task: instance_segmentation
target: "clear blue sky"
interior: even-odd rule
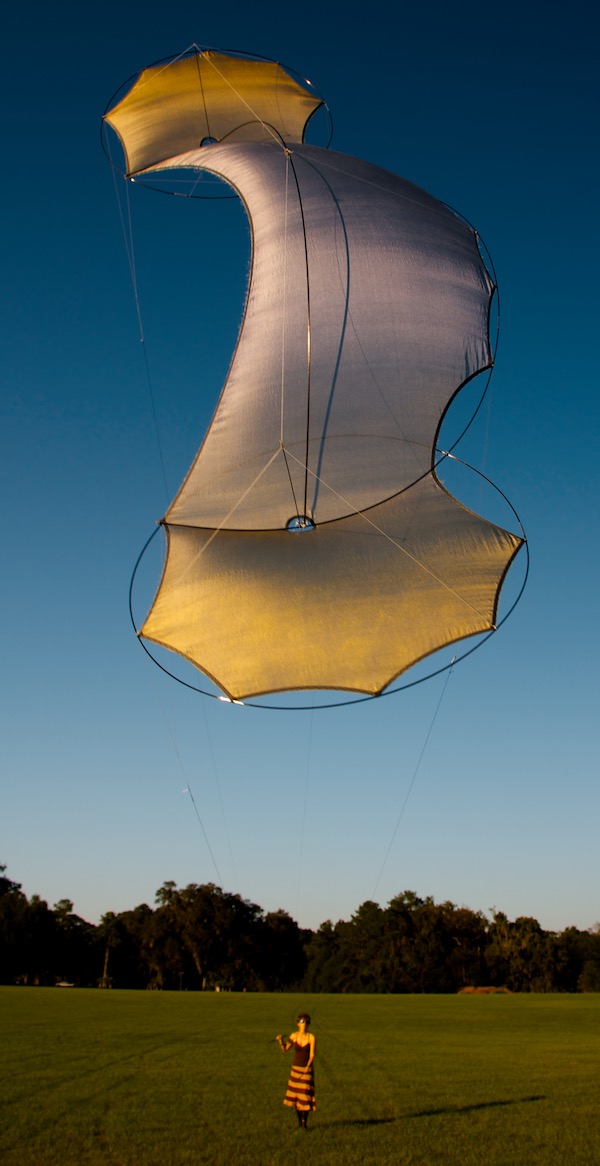
[[[162,882],[217,882],[270,910],[281,906],[306,926],[348,916],[368,897],[385,902],[405,888],[479,909],[535,916],[546,928],[590,927],[600,920],[597,592],[598,588],[597,105],[594,16],[588,2],[416,6],[323,4],[200,6],[181,0],[156,8],[108,3],[12,9],[4,62],[2,495],[4,500],[2,767],[0,859],[28,894],[74,899],[75,911],[89,920],[148,901]],[[332,108],[335,148],[362,156],[405,176],[462,211],[478,228],[494,256],[501,291],[502,335],[490,401],[462,451],[511,497],[527,529],[532,559],[530,582],[517,611],[495,638],[452,673],[433,725],[444,677],[399,696],[351,708],[297,715],[240,709],[190,695],[156,671],[139,647],[129,625],[127,594],[132,565],[166,502],[111,171],[99,145],[99,119],[113,90],[141,67],[194,42],[274,56],[313,80]],[[140,293],[169,490],[173,494],[195,452],[230,361],[241,312],[249,241],[242,211],[233,203],[210,208],[135,190],[134,218]],[[414,782],[383,871],[382,865],[413,778]],[[210,850],[187,793],[191,787]]]

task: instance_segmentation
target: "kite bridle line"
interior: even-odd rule
[[[306,470],[340,500],[350,507],[350,513],[362,518],[368,524],[380,535],[392,544],[399,552],[403,554],[461,602],[462,602],[478,615],[482,614],[458,592],[447,584],[439,575],[412,554],[395,539],[369,518],[367,510],[352,508],[351,503],[325,481],[306,467]],[[436,465],[440,465],[446,456],[458,460],[451,453],[444,453]],[[405,493],[418,483],[414,482],[399,493]],[[429,471],[418,480],[423,480],[432,471]]]

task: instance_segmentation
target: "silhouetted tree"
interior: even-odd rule
[[[54,907],[52,912],[55,924],[53,940],[54,946],[51,963],[54,980],[70,982],[80,985],[91,985],[96,983],[97,946],[98,940],[96,928],[77,915],[73,913],[73,903],[67,899],[61,899]]]
[[[156,893],[154,910],[145,904],[119,914],[107,911],[96,928],[75,914],[71,900],[61,898],[52,909],[37,894],[28,899],[19,884],[8,878],[0,865],[0,982],[30,984],[76,983],[135,988],[283,990],[300,987],[311,992],[454,992],[465,986],[487,983],[517,991],[600,991],[600,926],[583,932],[572,926],[559,933],[545,932],[536,919],[522,916],[511,922],[504,913],[493,910],[491,922],[479,912],[405,891],[391,899],[386,908],[370,900],[363,902],[348,921],[324,922],[315,933],[301,928],[283,909],[265,914],[259,906],[211,883],[180,888],[166,880]]]
[[[266,915],[262,923],[260,938],[260,975],[263,989],[270,991],[279,991],[301,984],[305,975],[307,964],[305,945],[313,932],[302,931],[288,913],[281,909]]]

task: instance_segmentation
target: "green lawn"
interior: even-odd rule
[[[555,1166],[600,1166],[600,996],[313,996],[165,993],[0,987],[2,1039],[0,1157],[3,1166],[202,1166],[353,1166]],[[298,1008],[310,1010],[318,1043],[316,1070],[317,1113],[310,1117],[308,1134],[296,1130],[295,1115],[282,1106],[290,1059],[268,1040],[278,1032],[290,1032]]]

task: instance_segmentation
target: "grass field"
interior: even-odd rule
[[[600,1166],[600,996],[314,996],[150,993],[117,991],[0,988],[2,1037],[0,1161],[3,1166],[209,1166],[388,1166]],[[297,1131],[295,1115],[281,1106],[291,1059],[268,1040],[278,1032],[291,1032],[298,1008],[310,1010],[317,1039],[316,1086],[318,1111],[309,1119],[309,1133]]]

